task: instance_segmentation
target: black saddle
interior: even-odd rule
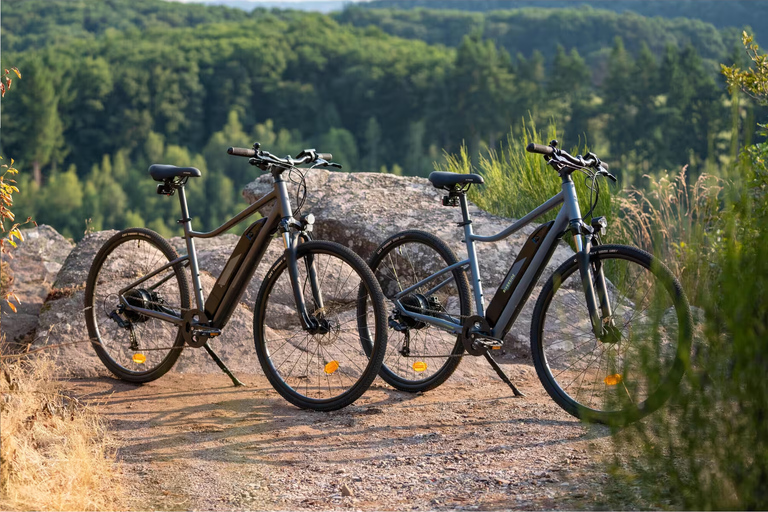
[[[450,190],[457,185],[476,184],[483,184],[484,182],[483,177],[477,174],[462,174],[447,172],[441,172],[435,171],[430,174],[428,178],[435,188]]]
[[[199,169],[191,167],[177,167],[172,165],[154,164],[149,167],[149,173],[154,180],[161,182],[176,177],[201,177],[201,172]]]

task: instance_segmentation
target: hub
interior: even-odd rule
[[[421,294],[409,294],[400,301],[406,311],[418,314],[427,315],[429,314],[429,301]],[[409,328],[414,329],[421,329],[426,326],[426,323],[401,314],[399,320]]]
[[[601,343],[607,343],[612,344],[619,343],[622,339],[621,330],[614,325],[607,323],[603,326],[603,334],[600,338]]]
[[[125,300],[129,306],[137,308],[147,309],[175,316],[179,316],[176,312],[167,306],[165,300],[156,292],[143,289],[130,289],[124,296]],[[119,308],[118,312],[124,314],[127,320],[132,323],[142,323],[147,321],[151,318],[140,313],[123,308]]]

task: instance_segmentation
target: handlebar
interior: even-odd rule
[[[231,147],[226,150],[229,155],[245,157],[252,157],[256,156],[256,151],[253,149],[243,148]]]
[[[543,145],[531,143],[525,149],[531,153],[535,153],[544,155],[546,160],[552,165],[560,164],[562,167],[566,167],[574,169],[589,168],[593,168],[600,174],[604,175],[615,183],[617,181],[616,177],[608,172],[609,166],[603,162],[593,153],[589,153],[585,156],[579,155],[575,157],[563,150],[557,148],[557,140],[552,140],[549,145]]]
[[[302,151],[295,157],[280,158],[266,151],[260,150],[260,143],[254,143],[254,149],[231,147],[226,150],[229,155],[250,158],[249,163],[256,166],[273,164],[280,166],[293,167],[304,164],[316,162],[323,165],[329,165],[340,168],[342,166],[329,162],[333,157],[331,153],[319,153],[314,149],[306,149]]]
[[[530,143],[526,149],[528,152],[541,154],[544,155],[550,155],[554,154],[554,148],[550,146],[540,145],[541,144]]]

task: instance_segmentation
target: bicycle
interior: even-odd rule
[[[584,221],[593,214],[599,195],[598,176],[617,181],[595,154],[573,156],[558,148],[555,140],[547,146],[530,143],[526,150],[543,156],[563,181],[560,192],[502,231],[491,236],[478,236],[473,231],[466,195],[471,186],[484,184],[482,175],[433,172],[428,178],[434,187],[448,191],[442,205],[461,208],[463,233],[468,257],[461,261],[441,239],[427,232],[412,229],[394,235],[380,245],[368,260],[390,305],[389,346],[379,376],[396,389],[412,392],[428,391],[442,384],[455,370],[464,354],[484,356],[516,396],[523,396],[493,358],[533,290],[560,240],[570,231],[577,252],[561,265],[545,283],[535,305],[531,323],[531,350],[538,377],[552,399],[573,416],[587,421],[616,424],[630,423],[658,409],[677,388],[689,359],[691,344],[691,319],[688,301],[678,281],[663,263],[644,251],[630,246],[602,244],[608,223],[604,217],[593,217],[589,225]],[[486,308],[474,242],[495,242],[512,234],[563,203],[555,219],[539,226],[527,240]],[[595,195],[590,211],[582,218],[572,172],[584,172]],[[468,270],[472,285],[472,298],[467,274]]]
[[[260,365],[272,386],[287,400],[298,407],[327,411],[342,408],[361,396],[377,376],[386,348],[387,333],[385,303],[379,285],[366,263],[348,248],[333,242],[312,240],[313,215],[299,215],[306,196],[306,183],[300,165],[342,167],[331,162],[332,155],[306,149],[295,157],[278,158],[254,144],[252,148],[228,148],[229,155],[249,158],[249,164],[273,175],[273,190],[211,232],[193,232],[185,192],[187,179],[202,176],[198,168],[151,165],[148,173],[158,183],[157,194],[171,196],[178,193],[187,252],[182,257],[156,232],[139,227],[119,231],[100,248],[90,269],[85,289],[85,315],[90,340],[101,361],[117,378],[137,383],[155,380],[171,369],[185,346],[204,348],[235,385],[241,385],[207,343],[221,334],[275,234],[283,240],[284,253],[269,269],[260,287],[254,308],[254,341]],[[270,214],[253,222],[242,235],[205,301],[193,239],[216,237],[272,203]],[[284,175],[299,185],[296,210],[292,209]],[[186,267],[191,270],[192,306]]]

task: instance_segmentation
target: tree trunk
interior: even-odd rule
[[[33,178],[36,184],[40,187],[42,186],[42,182],[41,167],[39,161],[35,160],[32,162],[33,170]]]

